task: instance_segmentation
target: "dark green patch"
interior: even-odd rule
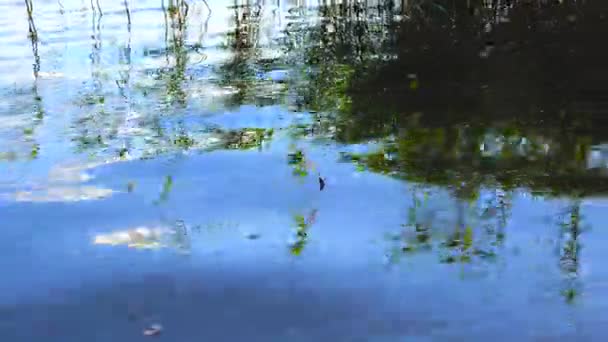
[[[562,294],[565,300],[568,304],[573,304],[575,300],[578,295],[577,291],[573,288],[570,288],[563,291],[562,290]]]
[[[32,159],[36,159],[38,157],[40,150],[40,145],[35,143],[31,150],[30,155],[30,156]]]
[[[186,149],[190,148],[196,144],[195,140],[192,138],[186,135],[180,135],[173,141],[175,145],[181,148]]]
[[[454,256],[450,256],[452,255],[441,258],[440,261],[441,263],[452,264],[456,262],[457,260],[458,259]]]
[[[126,158],[126,157],[128,154],[128,149],[125,147],[124,147],[120,149],[118,153],[120,158]]]

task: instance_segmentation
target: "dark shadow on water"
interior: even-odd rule
[[[309,99],[305,105],[313,109],[333,112],[336,141],[352,143],[376,139],[386,140],[384,149],[364,159],[369,170],[402,175],[408,180],[452,187],[455,191],[473,193],[481,185],[511,188],[526,187],[536,192],[572,195],[592,195],[608,192],[608,183],[600,157],[606,137],[605,115],[608,111],[608,89],[602,80],[608,77],[608,68],[604,62],[608,56],[608,48],[597,44],[607,34],[606,9],[599,0],[578,4],[545,5],[538,9],[523,2],[513,2],[504,18],[488,17],[487,8],[451,7],[445,14],[388,23],[383,27],[389,38],[375,50],[370,42],[362,44],[355,33],[363,30],[368,37],[374,34],[369,26],[357,29],[339,22],[349,23],[348,17],[336,16],[325,20],[325,27],[330,26],[335,33],[321,36],[335,41],[323,42],[323,62],[317,66],[319,74],[312,74],[310,82],[328,82],[324,86],[303,88]],[[313,44],[304,55],[314,58],[319,55]],[[329,74],[322,71],[332,68],[339,71]],[[337,49],[342,46],[348,48],[348,54]]]

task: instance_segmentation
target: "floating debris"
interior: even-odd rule
[[[252,233],[251,234],[247,234],[246,237],[247,239],[252,240],[256,240],[260,238],[260,234]]]

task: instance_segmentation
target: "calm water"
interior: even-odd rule
[[[608,49],[601,43],[608,34],[608,5],[592,0],[583,4],[509,1],[468,8],[448,1],[329,1],[202,1],[160,0],[121,1],[29,0],[0,2],[0,271],[0,340],[5,341],[252,341],[506,341],[601,340],[608,326],[608,269],[603,264],[607,256],[608,158]],[[157,337],[143,334],[153,324],[163,325]]]

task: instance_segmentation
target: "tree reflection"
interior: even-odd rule
[[[115,136],[117,130],[115,118],[106,112],[106,95],[104,87],[104,82],[106,78],[106,72],[102,63],[101,55],[103,50],[102,29],[101,20],[103,16],[99,3],[95,3],[91,0],[91,51],[89,55],[91,70],[91,75],[80,92],[80,97],[77,101],[78,106],[88,109],[76,117],[72,125],[73,131],[72,141],[74,142],[76,151],[80,153],[85,152],[91,155],[97,155],[104,150]]]
[[[300,108],[317,111],[350,111],[350,100],[346,93],[347,88],[356,71],[362,74],[367,73],[369,64],[386,57],[386,52],[381,49],[392,39],[394,30],[387,30],[390,26],[391,9],[385,6],[370,7],[358,2],[340,4],[323,2],[314,15],[321,19],[318,25],[311,27],[306,18],[309,14],[305,12],[298,14],[302,19],[293,23],[287,28],[285,44],[289,63],[295,64],[296,69],[294,77],[297,83],[292,85],[299,91],[296,105]]]
[[[183,84],[186,80],[185,72],[188,61],[188,52],[185,46],[185,40],[187,32],[187,19],[189,7],[185,0],[169,0],[169,4],[167,8],[171,38],[167,50],[172,52],[174,60],[173,66],[167,70],[167,100],[169,104],[178,104],[183,106],[186,104],[187,94],[183,88]]]
[[[40,125],[45,115],[42,98],[39,93],[38,82],[41,64],[39,52],[38,48],[39,38],[34,18],[34,9],[32,0],[25,0],[28,23],[28,37],[31,44],[34,61],[32,65],[34,78],[32,90],[34,104],[33,106],[34,116],[31,127],[26,127],[23,132],[27,141],[32,141],[36,127]],[[40,145],[33,140],[29,155],[33,159],[37,158],[40,150]]]
[[[257,85],[260,69],[257,65],[261,56],[259,48],[259,35],[260,23],[262,12],[262,6],[257,1],[255,4],[248,0],[241,4],[239,0],[235,0],[231,8],[233,10],[234,30],[227,34],[227,49],[231,51],[231,56],[229,60],[221,65],[219,69],[220,81],[220,86],[233,88],[235,92],[227,102],[228,106],[237,106],[253,100],[255,101]]]
[[[407,21],[370,20],[369,9],[364,6],[329,5],[319,7],[321,22],[312,28],[292,24],[287,31],[287,49],[305,62],[302,68],[303,79],[298,88],[301,108],[337,114],[337,139],[343,142],[355,142],[398,134],[400,130],[410,128],[413,120],[423,128],[476,126],[485,130],[524,129],[542,122],[547,132],[539,135],[546,139],[554,139],[565,134],[575,140],[583,133],[596,140],[602,133],[592,129],[592,122],[599,122],[605,109],[599,94],[603,88],[595,74],[606,75],[607,70],[599,61],[607,55],[606,49],[593,43],[606,34],[597,11],[601,4],[595,0],[575,7],[571,3],[543,5],[541,9],[528,6],[526,1],[492,2],[489,7],[474,1],[451,4],[446,1],[419,1],[401,2],[401,11],[411,16]],[[387,5],[379,18],[392,18],[396,8]],[[549,59],[542,57],[547,48],[558,57]],[[422,20],[417,12],[423,10],[429,19]],[[573,48],[569,50],[559,48],[565,42]],[[432,9],[443,8],[435,13]]]
[[[480,264],[494,261],[498,255],[504,239],[504,233],[510,213],[510,193],[499,190],[487,190],[477,199],[452,198],[454,203],[453,214],[448,217],[440,217],[438,213],[445,210],[444,206],[438,208],[436,203],[444,203],[442,192],[423,185],[411,187],[412,200],[408,209],[407,222],[403,224],[399,235],[391,239],[401,247],[393,250],[389,256],[391,260],[395,261],[400,259],[397,253],[408,255],[433,251],[438,253],[440,263],[469,263]]]
[[[580,240],[581,233],[583,232],[581,210],[581,203],[580,199],[573,199],[571,204],[565,209],[563,214],[559,223],[560,228],[559,235],[559,266],[564,276],[565,288],[562,293],[566,301],[570,303],[575,300],[579,293],[580,257],[580,251],[582,247]]]

